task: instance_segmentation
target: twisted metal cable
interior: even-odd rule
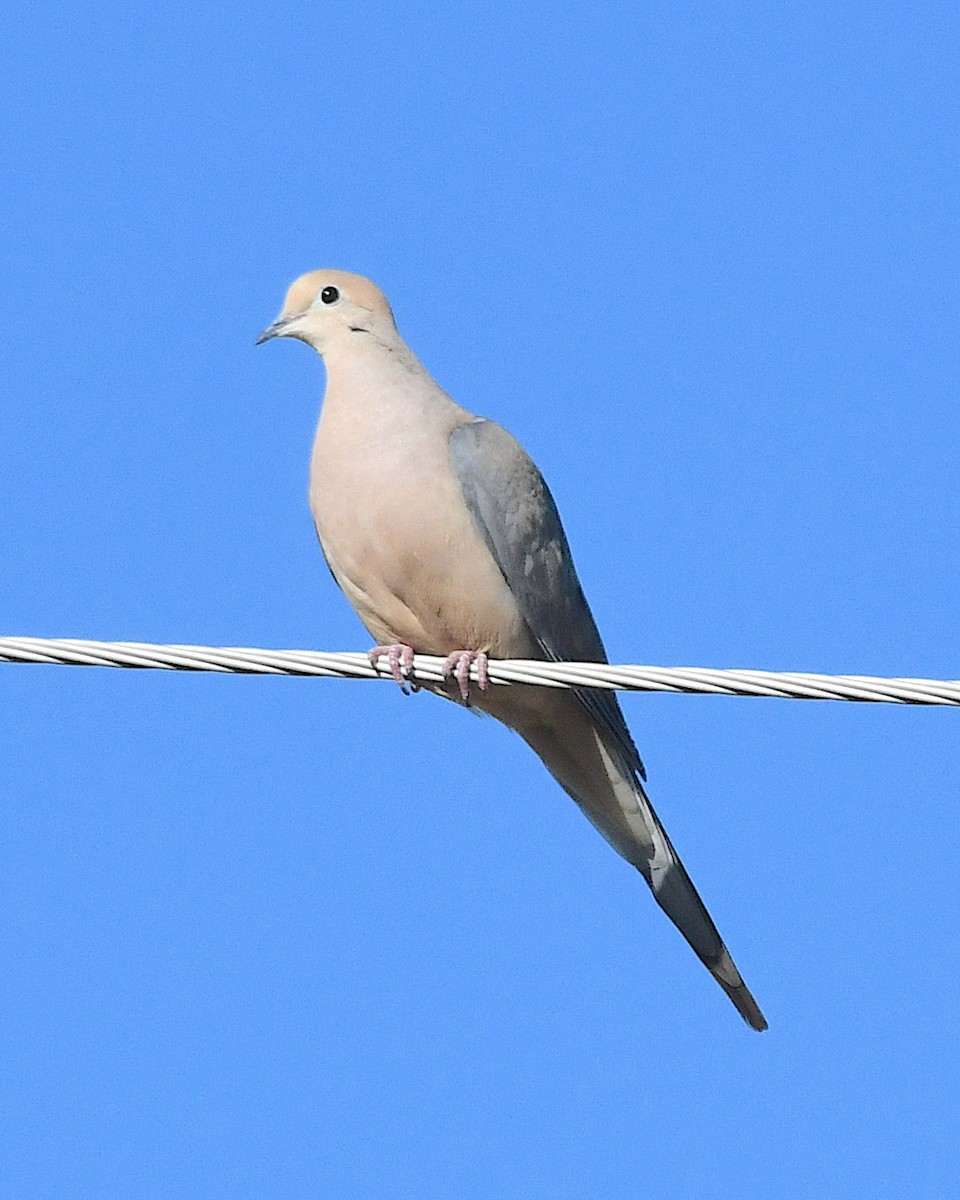
[[[717,669],[545,662],[533,660],[490,660],[488,672],[491,685],[532,684],[551,687],[584,687],[628,691],[726,695],[960,706],[960,681]],[[365,653],[280,650],[22,637],[0,637],[0,662],[97,666],[255,674],[314,676],[369,679],[390,677],[389,667],[383,661],[374,668]],[[424,683],[442,682],[444,658],[417,655],[414,662],[415,679]]]

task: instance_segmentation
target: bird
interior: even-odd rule
[[[378,285],[357,274],[332,269],[310,271],[291,283],[278,317],[257,337],[257,345],[278,337],[300,340],[323,357],[326,387],[312,451],[309,496],[316,532],[329,569],[376,644],[370,652],[371,663],[385,657],[392,677],[407,691],[416,653],[445,658],[445,682],[425,688],[490,715],[516,731],[614,849],[643,876],[652,894],[751,1028],[760,1031],[768,1026],[648,798],[644,767],[615,694],[595,689],[554,689],[532,685],[488,687],[488,658],[608,662],[603,642],[581,586],[556,504],[540,472],[518,441],[501,426],[460,406],[436,383],[399,333],[390,304]]]

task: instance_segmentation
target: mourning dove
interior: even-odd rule
[[[607,662],[603,644],[583,593],[553,498],[536,466],[515,439],[501,427],[460,407],[438,386],[399,335],[388,300],[372,282],[353,274],[325,269],[305,274],[291,285],[278,318],[257,339],[294,338],[311,345],[325,360],[327,385],[312,455],[309,501],[322,549],[333,575],[377,643],[370,659],[385,656],[398,683],[408,679],[414,652],[447,657],[448,685],[432,689],[489,713],[520,734],[611,845],[642,874],[658,901],[752,1029],[768,1027],[643,790],[645,771],[614,693],[595,690],[563,690],[532,686],[486,687],[486,657]],[[475,662],[478,681],[471,692],[469,672]]]

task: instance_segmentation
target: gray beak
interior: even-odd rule
[[[257,336],[255,344],[259,345],[278,336],[283,336],[283,332],[297,316],[302,315],[301,314],[290,314],[279,317],[271,324],[267,327]]]

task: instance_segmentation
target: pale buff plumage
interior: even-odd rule
[[[445,656],[459,650],[482,651],[501,658],[603,657],[603,648],[579,586],[553,504],[536,469],[510,436],[457,405],[432,379],[400,337],[387,299],[371,281],[342,271],[312,271],[293,282],[278,318],[259,338],[294,337],[320,352],[327,368],[327,388],[312,455],[310,502],[322,548],[335,578],[379,645],[403,644],[417,652]],[[516,729],[614,847],[644,874],[656,897],[750,1025],[760,1030],[767,1026],[650,805],[640,780],[643,769],[614,697],[515,686],[472,693],[471,702]],[[544,582],[553,583],[553,595],[544,594]],[[457,698],[453,685],[440,693]]]

